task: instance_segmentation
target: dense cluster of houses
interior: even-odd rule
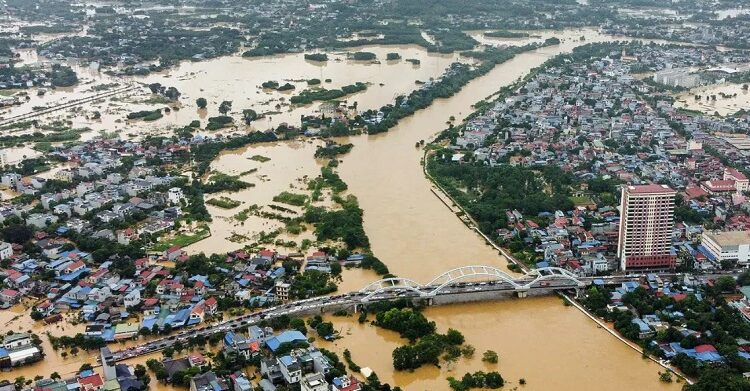
[[[544,212],[536,216],[524,216],[516,210],[506,210],[508,227],[497,232],[498,238],[510,240],[520,234],[542,259],[538,267],[549,264],[566,267],[580,274],[588,275],[607,272],[617,267],[612,256],[617,246],[619,215],[614,198],[603,199],[600,190],[588,189],[591,180],[614,180],[623,184],[668,183],[678,190],[685,205],[700,221],[684,218],[684,211],[678,217],[674,232],[674,251],[696,260],[699,268],[706,270],[720,267],[722,258],[747,265],[749,260],[734,248],[738,244],[733,242],[726,248],[714,251],[700,244],[705,223],[714,231],[745,231],[750,229],[749,179],[737,167],[747,167],[750,162],[750,141],[746,135],[750,127],[747,116],[719,118],[686,113],[674,107],[671,98],[633,76],[631,69],[665,69],[674,66],[712,66],[745,58],[745,54],[700,48],[651,48],[644,46],[629,49],[631,53],[613,51],[610,55],[593,60],[548,67],[523,84],[516,93],[498,102],[484,113],[470,120],[451,146],[456,151],[452,159],[459,164],[470,157],[490,165],[506,163],[531,167],[558,166],[573,175],[583,184],[572,193],[574,210]],[[728,160],[710,154],[704,146],[712,146],[721,151]],[[550,223],[539,227],[539,220]],[[749,239],[738,243],[750,245]]]
[[[653,313],[640,313],[633,307],[623,302],[623,297],[639,288],[645,289],[650,294],[660,297],[669,297],[679,302],[691,296],[698,301],[704,301],[703,286],[715,284],[714,280],[685,275],[678,281],[666,281],[654,274],[649,274],[637,281],[629,281],[623,283],[612,291],[610,296],[611,302],[606,309],[610,311],[631,311],[635,317],[630,321],[638,327],[638,338],[643,339],[653,338],[658,333],[671,328],[676,329],[682,338],[693,337],[696,342],[704,335],[699,331],[688,328],[686,314],[670,305]],[[671,359],[679,354],[683,354],[700,362],[715,363],[723,361],[724,357],[717,351],[716,347],[710,344],[697,344],[690,346],[680,342],[663,342],[653,341],[652,344],[659,349],[665,358]],[[743,293],[739,295],[727,295],[731,306],[738,308],[749,321],[750,308],[747,295]],[[739,357],[750,360],[750,342],[739,337],[737,341],[738,349],[737,353]],[[601,280],[595,280],[593,284],[604,284]],[[750,290],[746,287],[742,290],[750,294]],[[674,324],[683,324],[675,327]]]

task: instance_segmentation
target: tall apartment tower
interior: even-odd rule
[[[637,186],[626,186],[622,188],[621,213],[617,254],[622,270],[641,269],[671,268],[675,266],[676,260],[676,255],[672,254],[671,243],[672,232],[674,225],[674,212],[676,191],[665,185],[650,184]]]

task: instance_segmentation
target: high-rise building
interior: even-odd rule
[[[622,270],[650,268],[670,268],[675,266],[676,257],[672,252],[671,240],[674,223],[674,212],[676,191],[665,185],[649,184],[651,185],[627,186],[622,187],[621,214],[617,255],[620,260]]]

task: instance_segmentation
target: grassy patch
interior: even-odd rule
[[[204,239],[210,236],[210,229],[204,225],[197,228],[194,232],[175,235],[167,240],[158,243],[152,246],[151,250],[156,251],[164,251],[174,246],[184,247]]]
[[[253,168],[253,169],[248,170],[240,173],[238,176],[243,176],[251,174],[257,172],[258,170],[257,168]]]
[[[302,194],[297,194],[284,191],[278,195],[273,198],[273,201],[286,204],[297,206],[303,206],[307,200],[307,196]]]
[[[233,216],[236,220],[243,222],[247,220],[251,214],[259,209],[259,206],[255,204],[239,212]]]
[[[207,204],[219,207],[225,209],[232,209],[238,207],[242,202],[223,196],[217,198],[213,198],[206,201],[206,205]]]
[[[593,203],[592,199],[588,197],[585,196],[577,197],[572,196],[568,198],[577,206],[580,205],[588,205]]]
[[[251,157],[248,159],[255,161],[263,163],[270,161],[271,159],[267,157],[260,155],[255,155]]]

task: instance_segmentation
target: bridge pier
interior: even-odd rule
[[[516,289],[516,294],[518,298],[526,298],[528,295],[528,289]]]

